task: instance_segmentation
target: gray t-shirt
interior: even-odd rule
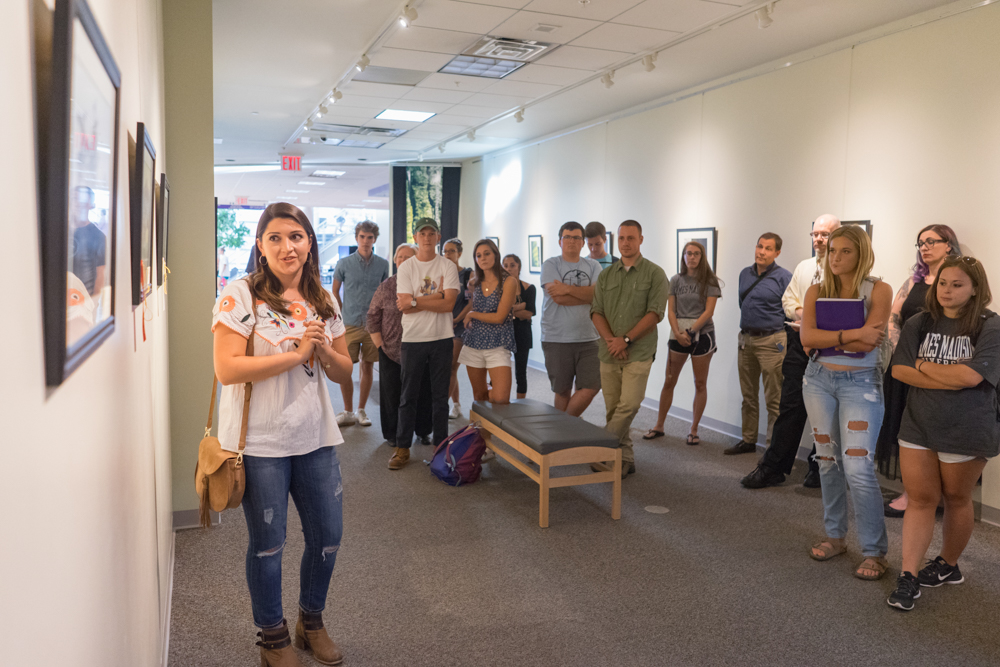
[[[670,295],[674,297],[675,317],[680,318],[691,318],[696,319],[704,313],[708,297],[722,297],[721,289],[717,286],[708,286],[703,296],[701,292],[701,285],[693,276],[677,274],[670,279]],[[711,318],[703,326],[700,331],[705,333],[714,331],[714,324]]]
[[[567,306],[557,304],[544,289],[545,285],[555,280],[574,286],[594,286],[602,269],[601,265],[595,260],[583,257],[576,263],[564,261],[560,255],[545,261],[542,266],[541,283],[543,290],[543,304],[541,326],[542,342],[570,343],[594,341],[600,338],[590,318],[590,304]]]
[[[969,335],[958,335],[958,321],[943,317],[938,322],[931,322],[929,313],[922,313],[905,322],[891,365],[913,366],[921,359],[940,364],[964,364],[983,376],[984,381],[975,387],[957,390],[925,389],[911,386],[897,439],[939,452],[982,457],[996,456],[1000,450],[1000,418],[997,411],[996,385],[1000,379],[1000,317],[994,316],[986,319],[974,345]],[[920,341],[921,327],[928,329]]]

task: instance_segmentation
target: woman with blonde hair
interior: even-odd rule
[[[803,382],[803,397],[812,428],[820,474],[824,511],[825,538],[812,546],[810,556],[816,560],[828,560],[846,551],[847,515],[847,494],[849,485],[863,560],[855,570],[855,577],[870,580],[880,579],[886,569],[887,536],[880,487],[876,476],[873,455],[883,415],[882,375],[878,367],[879,346],[884,338],[893,294],[888,284],[869,275],[875,262],[868,234],[858,226],[846,225],[831,232],[822,282],[809,288],[806,294],[801,331],[802,344],[810,359]],[[817,326],[817,300],[859,300],[863,302],[864,324],[844,320],[843,328],[821,329]]]
[[[244,383],[253,383],[243,454],[246,484],[242,504],[249,536],[245,565],[254,623],[259,629],[262,667],[300,667],[282,610],[282,556],[285,545],[288,499],[290,494],[300,515],[305,544],[301,562],[298,622],[295,631],[297,645],[312,651],[317,661],[333,666],[343,661],[342,654],[325,630],[322,616],[342,534],[342,476],[335,447],[344,441],[337,424],[324,377],[338,383],[351,382],[352,363],[347,350],[344,325],[338,305],[321,285],[316,236],[307,216],[292,204],[275,202],[264,210],[257,227],[252,273],[227,285],[213,311],[215,373],[223,385],[220,403],[219,439],[224,450],[238,452],[244,409]]]

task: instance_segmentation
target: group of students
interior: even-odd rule
[[[485,238],[474,245],[475,269],[462,278],[458,266],[463,244],[453,238],[439,256],[440,231],[434,219],[420,219],[414,227],[415,246],[403,244],[395,250],[396,275],[390,277],[371,252],[378,228],[358,226],[369,250],[337,270],[344,285],[360,276],[376,286],[371,296],[356,302],[354,291],[345,289],[344,305],[321,286],[316,235],[306,215],[292,204],[278,203],[267,206],[258,223],[249,276],[226,285],[213,311],[214,366],[222,384],[219,438],[224,450],[238,452],[244,411],[242,383],[255,384],[245,435],[246,491],[242,505],[248,529],[246,573],[263,666],[300,666],[281,605],[281,564],[290,495],[299,513],[305,538],[295,642],[324,664],[339,665],[344,657],[323,626],[322,615],[343,529],[341,472],[335,446],[344,442],[323,376],[343,387],[352,384],[353,362],[366,352],[357,312],[379,360],[382,424],[394,447],[390,469],[405,466],[415,432],[441,443],[447,436],[454,363],[466,364],[476,400],[509,402],[512,358],[524,358],[529,347],[534,288],[519,278],[521,262]],[[986,308],[992,298],[984,269],[977,259],[959,256],[957,240],[946,226],[927,227],[918,234],[918,268],[893,300],[889,285],[869,275],[875,258],[864,230],[825,216],[816,222],[812,237],[819,259],[806,260],[803,281],[776,266],[781,237],[767,233],[758,239],[755,263],[741,273],[740,375],[765,372],[761,360],[781,356],[772,442],[758,468],[742,481],[750,489],[781,483],[787,455],[773,450],[804,424],[797,399],[812,423],[827,535],[809,550],[813,559],[827,560],[845,552],[848,481],[864,558],[856,576],[877,580],[886,570],[887,537],[874,460],[881,427],[899,420],[898,432],[884,433],[886,442],[898,438],[899,464],[908,498],[904,519],[902,570],[888,604],[910,610],[922,587],[964,582],[957,563],[974,527],[971,492],[988,458],[997,455],[1000,439],[996,386],[1000,379],[1000,321]],[[668,281],[663,269],[641,255],[642,226],[628,219],[617,230],[619,256],[602,262],[580,254],[591,225],[568,222],[559,229],[560,254],[543,263],[542,348],[557,407],[579,416],[599,390],[605,394],[607,429],[617,435],[623,451],[623,477],[636,472],[629,428],[642,400],[657,347],[657,324],[666,316],[670,325],[669,359],[658,420],[647,439],[660,437],[677,376],[690,355],[696,382],[694,420],[686,443],[698,444],[697,423],[706,403],[708,363],[717,348],[712,318],[722,288],[699,242],[685,245],[681,272]],[[816,303],[822,299],[862,299],[865,325],[831,331],[816,326]],[[773,293],[801,290],[801,307],[781,306],[783,339],[767,327]],[[936,507],[942,495],[946,504],[942,554],[919,569],[933,532]],[[883,367],[895,386],[892,401],[883,400]],[[886,336],[897,348],[888,363]],[[526,393],[519,371],[517,394]],[[740,454],[746,441],[726,451]]]

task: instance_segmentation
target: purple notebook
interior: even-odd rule
[[[862,328],[865,323],[864,300],[860,298],[854,299],[828,298],[818,298],[816,302],[816,324],[818,329],[828,331],[835,331]],[[863,358],[866,354],[862,352],[843,352],[831,347],[820,350],[820,356],[842,355],[853,358]]]

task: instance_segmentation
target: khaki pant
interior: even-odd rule
[[[758,436],[759,412],[759,383],[762,374],[768,415],[767,440],[769,444],[773,425],[778,415],[783,377],[782,368],[786,347],[786,333],[782,331],[771,335],[755,337],[744,334],[739,334],[738,367],[742,398],[742,437],[744,442],[756,443]]]
[[[606,430],[618,437],[623,462],[635,462],[630,431],[630,426],[645,396],[646,387],[653,360],[622,364],[601,362],[601,385],[606,405]]]

